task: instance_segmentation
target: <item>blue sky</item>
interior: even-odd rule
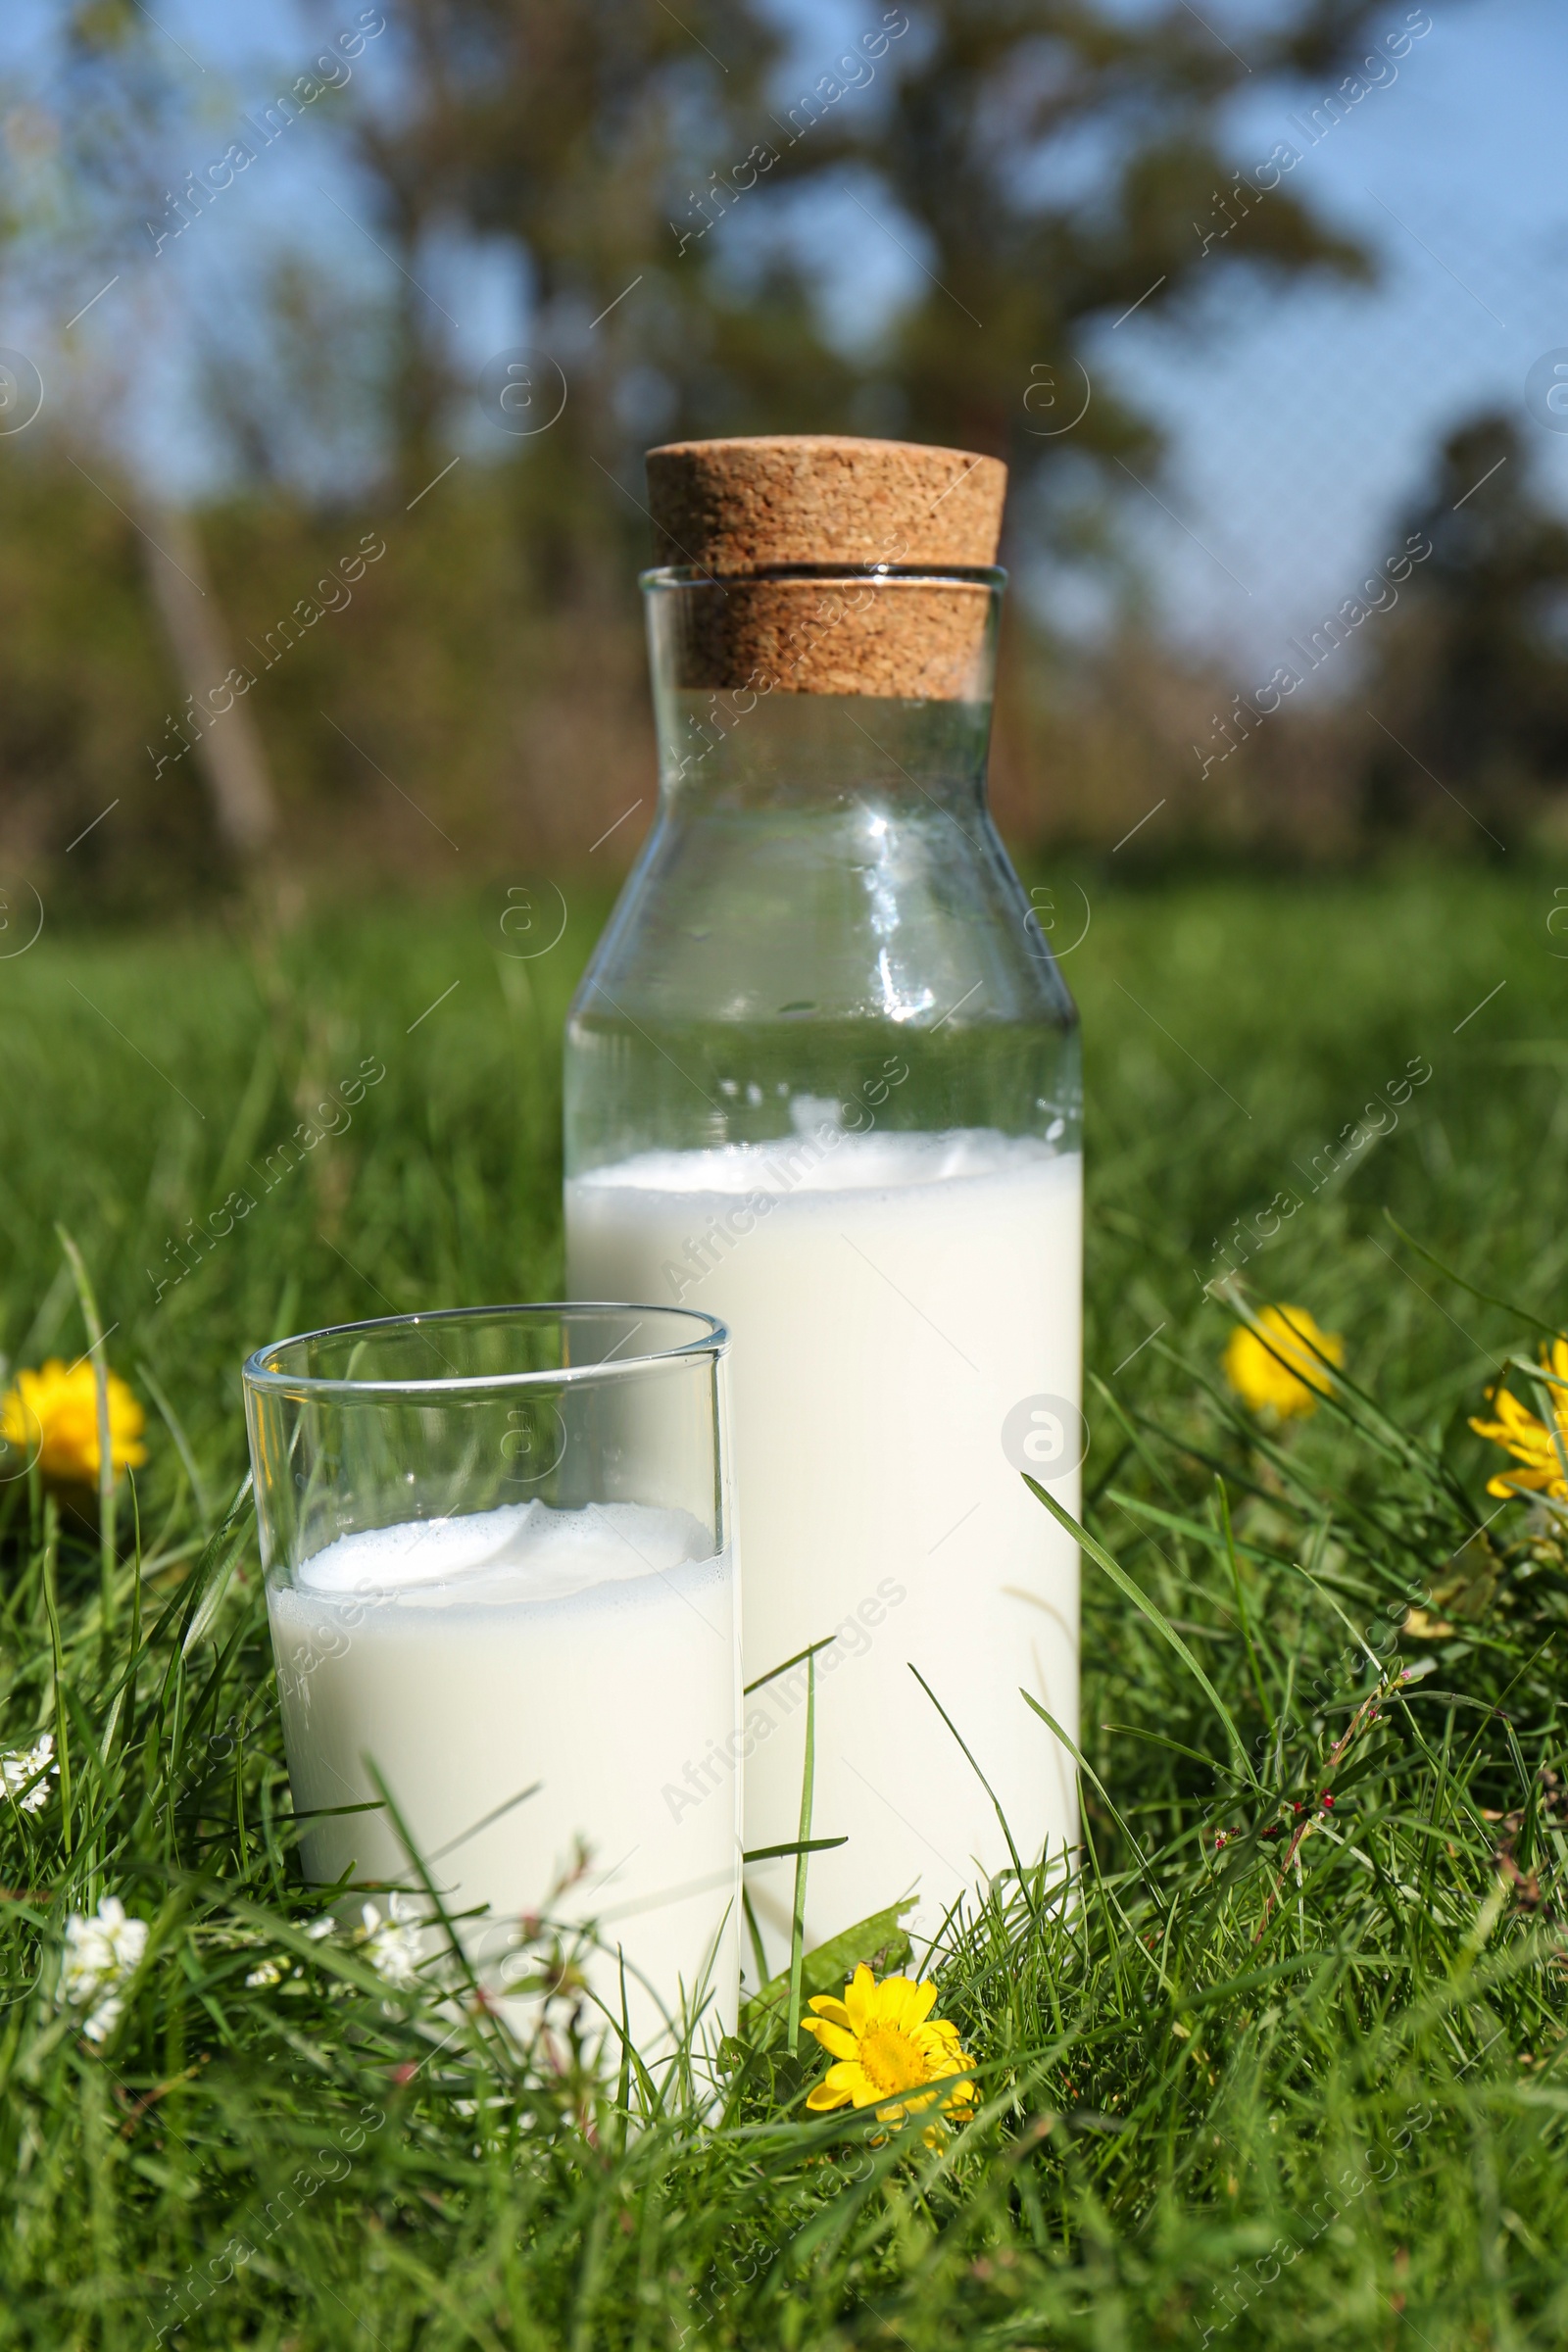
[[[1381,282],[1371,291],[1319,287],[1262,303],[1238,291],[1229,317],[1201,335],[1133,319],[1099,344],[1172,435],[1172,506],[1213,552],[1208,556],[1152,510],[1146,524],[1159,553],[1167,612],[1197,639],[1220,638],[1260,659],[1300,619],[1319,615],[1354,587],[1358,568],[1385,554],[1392,510],[1421,482],[1435,438],[1486,403],[1517,417],[1545,486],[1568,501],[1568,436],[1544,430],[1524,410],[1524,376],[1540,353],[1568,344],[1568,189],[1561,172],[1563,92],[1568,88],[1568,14],[1557,0],[1433,0],[1433,31],[1402,61],[1397,84],[1372,93],[1296,168],[1295,187],[1381,257]],[[1261,160],[1288,130],[1289,102],[1270,96],[1239,105],[1233,122],[1238,157]]]
[[[1393,85],[1376,90],[1302,158],[1289,184],[1375,251],[1381,271],[1373,290],[1320,284],[1271,296],[1250,278],[1218,270],[1209,301],[1183,323],[1143,312],[1096,334],[1090,372],[1117,383],[1163,425],[1171,456],[1157,498],[1129,484],[1123,528],[1152,574],[1158,608],[1173,635],[1268,669],[1286,638],[1338,603],[1392,546],[1393,516],[1421,483],[1435,437],[1485,403],[1517,415],[1546,482],[1568,504],[1568,436],[1544,431],[1523,409],[1524,375],[1539,354],[1568,342],[1568,193],[1559,184],[1561,93],[1568,84],[1568,17],[1559,0],[1431,0],[1432,32],[1412,45]],[[175,249],[127,272],[67,335],[18,303],[0,342],[53,341],[71,399],[89,409],[108,384],[135,462],[173,492],[211,484],[214,447],[191,383],[191,322],[243,314],[245,284],[263,253],[294,244],[369,298],[388,269],[368,234],[366,202],[338,157],[324,115],[306,119]],[[322,36],[357,17],[359,0],[326,17],[273,0],[159,0],[152,15],[193,95],[192,163],[221,150],[236,101],[290,79]],[[799,234],[821,258],[822,304],[846,334],[869,333],[906,289],[915,267],[848,200],[800,220]],[[453,250],[432,255],[427,281],[465,369],[526,332],[527,274],[514,254]],[[36,85],[62,12],[51,0],[14,0],[0,32],[6,106],[13,111]],[[826,0],[777,0],[796,41],[789,76],[813,71],[878,12]],[[1238,164],[1262,161],[1315,94],[1266,87],[1239,94],[1228,125]],[[1249,31],[1278,14],[1273,0],[1218,8],[1204,3],[1200,18],[1245,58]],[[370,46],[356,67],[361,88],[386,86],[391,45]],[[745,268],[747,226],[737,217],[733,264]]]

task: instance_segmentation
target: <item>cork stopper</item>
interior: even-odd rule
[[[811,435],[718,439],[665,445],[648,452],[646,466],[658,564],[695,566],[723,577],[779,566],[893,564],[939,570],[990,566],[997,559],[1007,467],[998,460],[959,450],[866,438]]]
[[[840,436],[773,436],[676,443],[648,452],[647,470],[658,562],[708,573],[708,582],[682,590],[673,645],[676,685],[699,690],[846,694],[923,700],[982,700],[989,692],[992,588],[978,581],[894,578],[865,567],[887,565],[938,574],[995,564],[1007,470],[997,459],[932,446]],[[791,565],[838,568],[857,576],[838,581],[776,576]]]

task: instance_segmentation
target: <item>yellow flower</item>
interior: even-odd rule
[[[1522,1467],[1512,1472],[1502,1472],[1489,1481],[1487,1493],[1505,1499],[1525,1491],[1541,1492],[1553,1501],[1568,1502],[1568,1480],[1563,1467],[1563,1453],[1568,1452],[1568,1341],[1558,1337],[1541,1355],[1543,1370],[1552,1384],[1553,1429],[1549,1429],[1504,1389],[1489,1390],[1486,1396],[1496,1406],[1497,1418],[1492,1422],[1473,1417],[1469,1425],[1481,1436],[1504,1447]]]
[[[30,1463],[35,1457],[44,1476],[70,1484],[95,1485],[100,1467],[96,1382],[92,1362],[85,1358],[69,1370],[59,1358],[50,1358],[39,1371],[24,1369],[0,1402],[0,1435]],[[139,1443],[146,1416],[128,1385],[112,1372],[107,1376],[111,1461],[114,1472],[144,1463],[146,1447]]]
[[[1344,1338],[1323,1332],[1308,1311],[1298,1306],[1266,1305],[1256,1315],[1257,1330],[1241,1324],[1231,1333],[1222,1363],[1229,1384],[1252,1412],[1270,1411],[1281,1420],[1309,1414],[1316,1409],[1317,1395],[1330,1392],[1330,1377],[1318,1354],[1337,1366],[1344,1362]]]
[[[937,1996],[936,1984],[894,1975],[877,1984],[863,1962],[857,1968],[842,2000],[829,1996],[812,1997],[809,2007],[818,2014],[801,2022],[836,2062],[807,2098],[808,2109],[820,2113],[854,2103],[856,2110],[875,2106],[879,2122],[897,2123],[940,2100],[943,2112],[960,2114],[973,2105],[977,2094],[971,2082],[959,2082],[939,2092],[922,2086],[960,2074],[972,2064],[960,2046],[956,2027],[929,2016]],[[936,2133],[927,2131],[927,2144],[935,2144]]]

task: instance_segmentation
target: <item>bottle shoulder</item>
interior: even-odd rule
[[[1029,900],[982,805],[949,808],[931,794],[907,798],[858,793],[809,808],[709,808],[696,815],[665,808],[626,883],[573,1003],[571,1024],[642,1020],[657,1028],[813,1020],[884,1023],[903,1029],[1007,1024],[1071,1029],[1076,1010]]]

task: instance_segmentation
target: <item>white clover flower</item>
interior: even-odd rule
[[[398,1986],[412,1986],[417,1983],[418,1937],[414,1923],[417,1915],[412,1899],[396,1891],[389,1896],[388,1914],[385,1919],[375,1903],[367,1901],[362,1908],[362,1925],[354,1936],[385,1982]]]
[[[281,1982],[284,1971],[276,1960],[267,1960],[249,1972],[244,1981],[247,1988],[262,1987],[274,1985]]]
[[[109,2038],[123,2012],[123,1988],[141,1961],[150,1932],[148,1922],[127,1916],[119,1898],[104,1895],[94,1916],[72,1913],[67,1922],[63,1970],[58,1997],[61,2005],[88,2009],[82,2032],[88,2039],[101,2044]]]
[[[58,1774],[58,1765],[53,1762],[54,1743],[52,1732],[44,1732],[32,1747],[0,1757],[0,1777],[7,1794],[13,1795],[23,1811],[35,1812],[42,1809],[49,1796],[48,1780]]]

